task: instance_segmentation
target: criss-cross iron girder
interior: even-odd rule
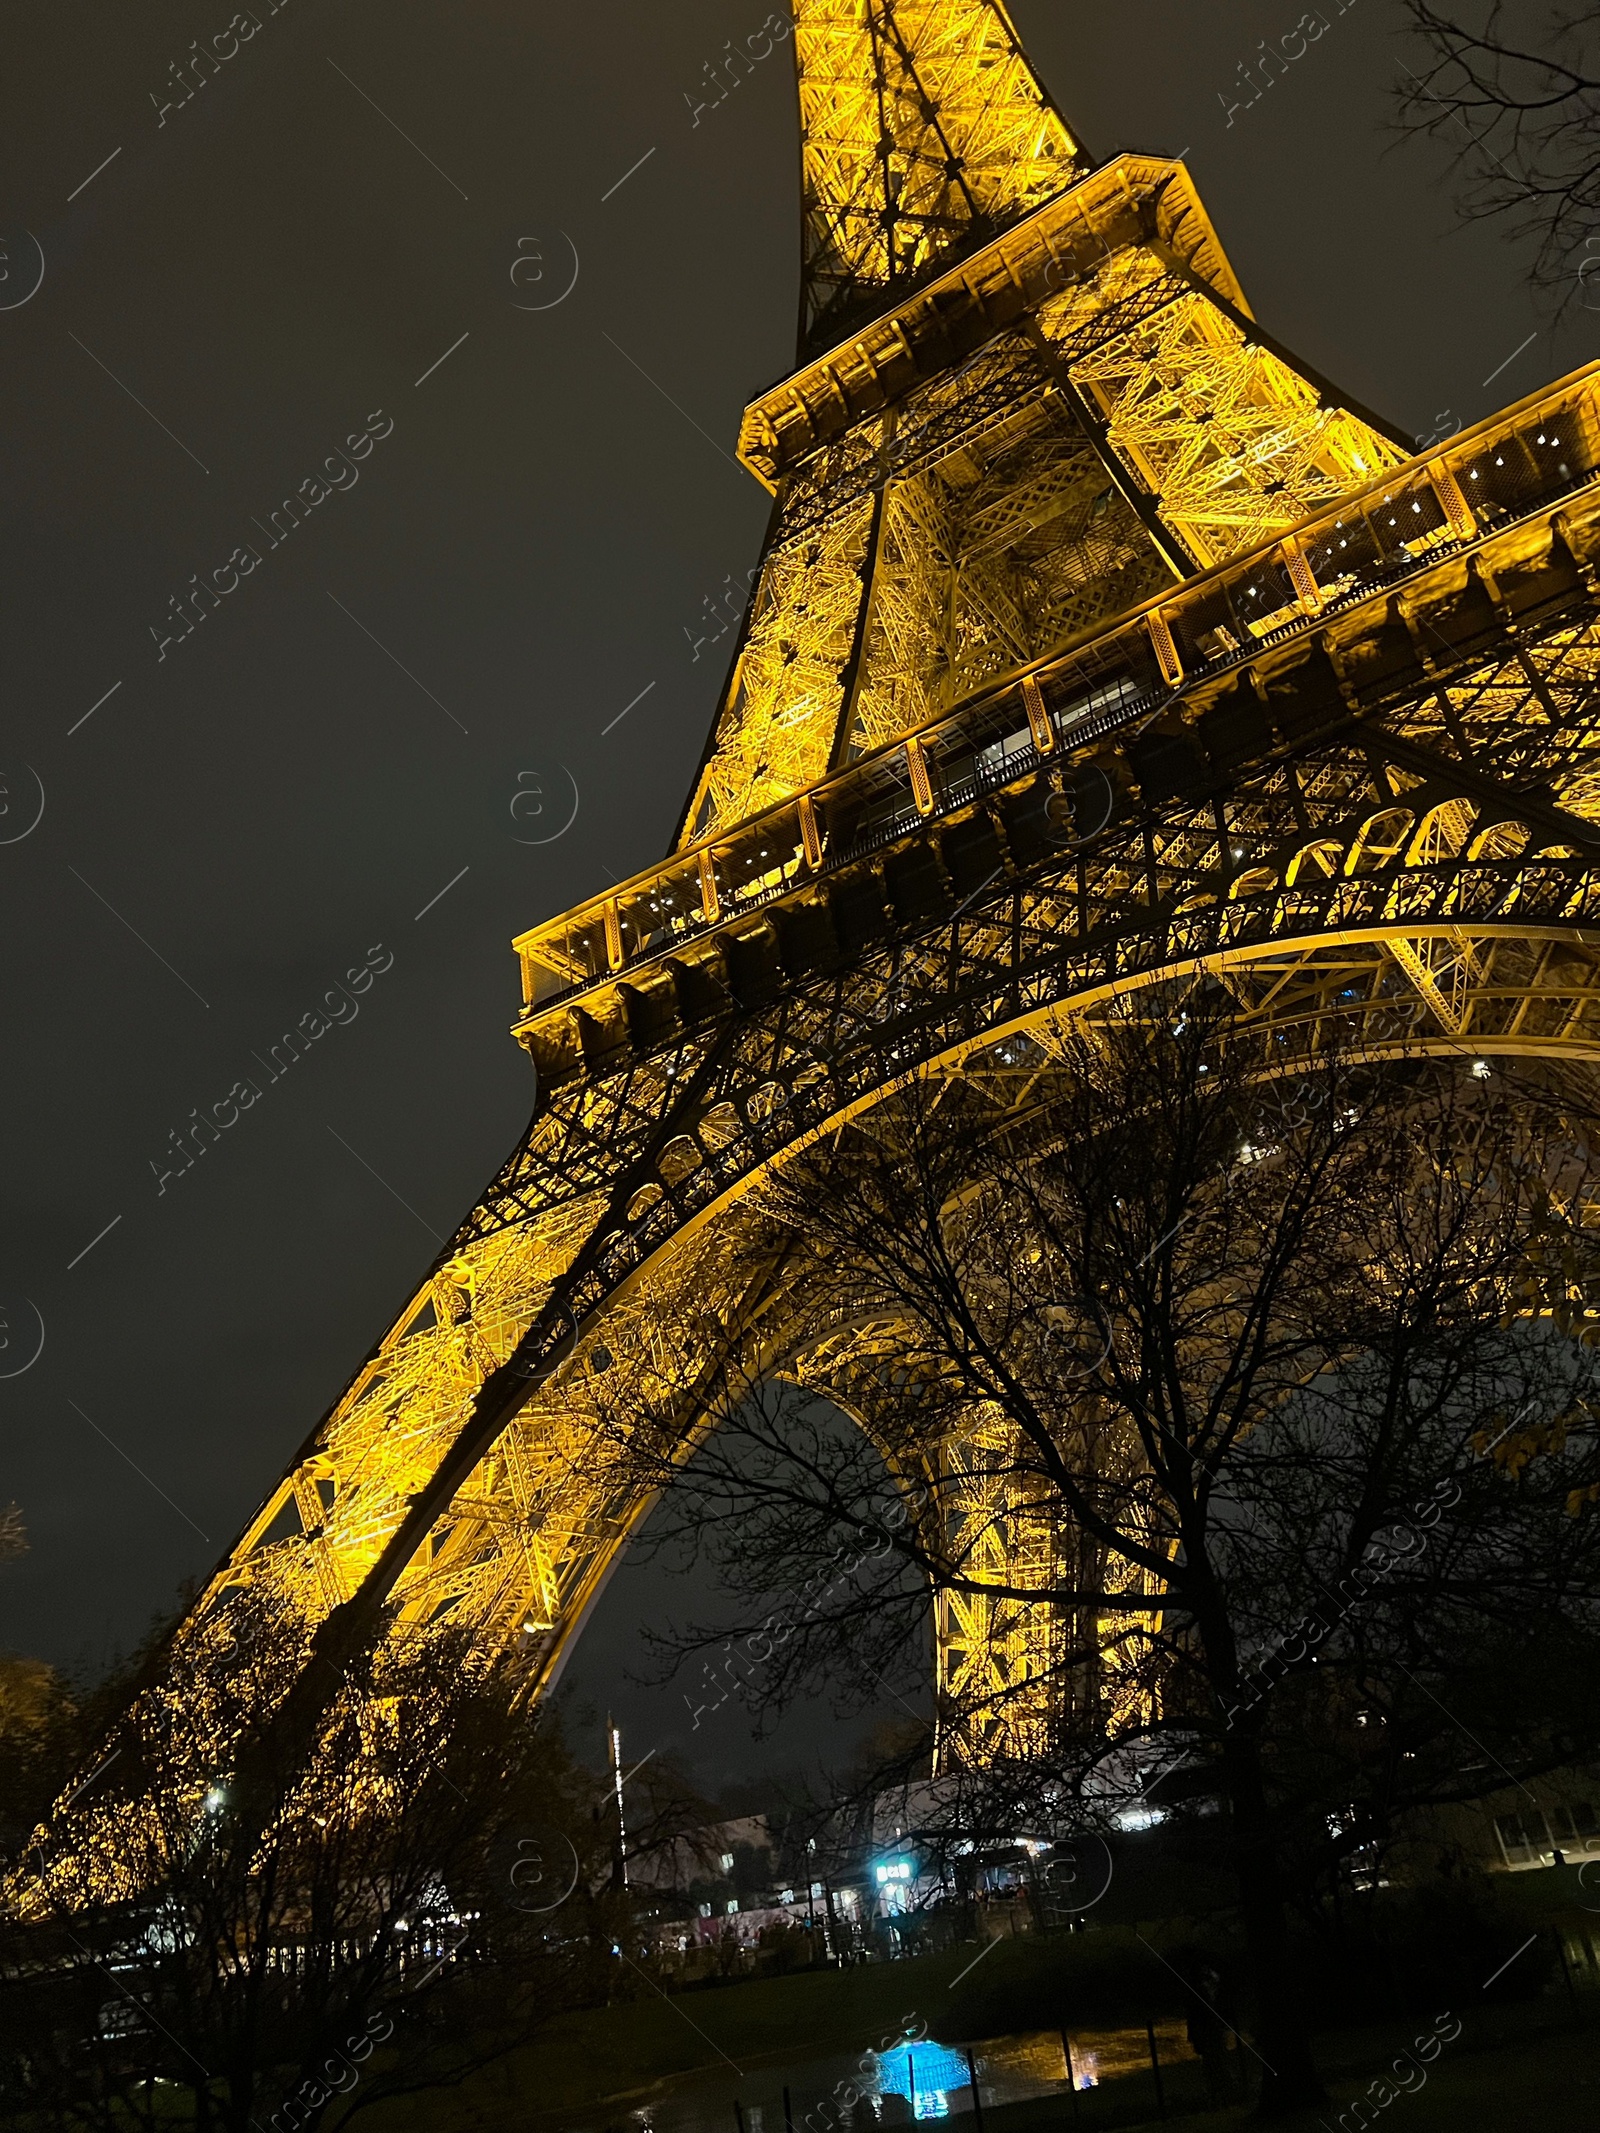
[[[1027,213],[1071,182],[1089,160],[1036,78],[999,0],[796,0],[795,37],[802,139],[802,351],[837,340],[856,315],[915,283],[948,257]]]

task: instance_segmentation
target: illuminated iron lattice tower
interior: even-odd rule
[[[761,1174],[915,1067],[1018,1082],[1038,1070],[1067,1016],[1203,966],[1282,1044],[1313,1046],[1334,1020],[1357,1041],[1377,1004],[1414,1003],[1409,1049],[1596,1057],[1600,786],[1596,365],[1418,456],[1259,327],[1181,163],[1129,153],[1096,166],[1038,83],[998,0],[798,0],[795,38],[804,149],[804,287],[799,368],[745,411],[739,456],[776,499],[757,586],[673,853],[657,867],[519,939],[524,1003],[514,1033],[538,1068],[538,1104],[527,1134],[222,1564],[181,1634],[202,1639],[236,1587],[266,1590],[328,1642],[450,1620],[533,1651],[550,1680],[644,1505],[595,1420],[609,1372],[679,1403],[686,1432],[720,1343],[852,1403],[882,1327],[816,1328],[748,1248]],[[1026,1747],[1042,1716],[1012,1692],[1049,1661],[1050,1609],[951,1601],[939,1614],[939,1681],[953,1699],[995,1690],[993,1728],[943,1742],[945,1758]],[[939,1456],[985,1561],[1022,1586],[1048,1578],[1063,1536],[985,1505],[982,1416]]]

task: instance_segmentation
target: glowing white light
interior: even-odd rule
[[[1123,1810],[1114,1818],[1118,1827],[1126,1831],[1136,1831],[1149,1828],[1166,1819],[1165,1810],[1158,1807],[1139,1805]]]

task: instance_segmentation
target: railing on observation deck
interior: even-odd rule
[[[671,857],[612,892],[519,937],[526,1022],[600,983],[631,973],[836,871],[1035,773],[1065,750],[1079,750],[1159,711],[1198,680],[1211,679],[1472,547],[1591,483],[1600,464],[1600,367],[1594,364],[1344,498],[1275,543],[1188,581],[1120,619],[1087,642],[986,687],[950,714],[859,761],[807,791]]]

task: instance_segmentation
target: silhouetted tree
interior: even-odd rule
[[[536,1723],[515,1668],[445,1630],[386,1647],[354,1670],[325,1715],[309,1758],[283,1748],[269,1716],[303,1660],[301,1640],[245,1595],[234,1595],[224,1629],[169,1645],[160,1690],[135,1697],[55,1824],[36,1831],[11,1871],[0,1956],[0,2100],[12,2123],[93,2133],[188,2126],[226,2133],[301,2133],[317,2124],[340,2125],[384,2096],[452,2085],[517,2044],[561,2005],[607,1993],[617,1904],[609,1891],[609,1840],[591,1813],[595,1781],[569,1761],[553,1723]],[[212,1767],[216,1740],[236,1743],[228,1768]]]
[[[1600,309],[1600,11],[1593,6],[1509,8],[1495,0],[1477,27],[1465,20],[1463,9],[1429,0],[1406,0],[1406,10],[1421,41],[1420,71],[1407,67],[1399,101],[1404,126],[1435,138],[1448,149],[1464,182],[1460,206],[1467,220],[1500,220],[1510,236],[1531,241],[1535,249],[1534,282],[1557,299],[1557,308]]]
[[[1288,1970],[1287,1896],[1422,1802],[1473,1797],[1600,1743],[1599,1396],[1589,1302],[1600,1294],[1584,1089],[1533,1065],[1522,1071],[1421,1042],[1404,1061],[1365,1065],[1329,1026],[1293,1072],[1219,989],[1197,984],[993,1046],[957,1073],[918,1080],[787,1170],[764,1196],[782,1283],[804,1324],[778,1374],[741,1350],[708,1402],[715,1428],[686,1464],[681,1415],[632,1404],[617,1430],[669,1493],[668,1527],[717,1555],[741,1617],[675,1640],[705,1668],[693,1700],[739,1696],[757,1711],[820,1692],[860,1704],[921,1666],[937,1618],[947,1659],[937,1723],[939,1777],[918,1795],[919,1830],[943,1828],[952,1852],[981,1835],[1100,1828],[1218,1796],[1253,1981],[1266,2108],[1286,2110],[1317,2091],[1304,2020]],[[817,1411],[822,1390],[860,1418],[854,1434]]]

